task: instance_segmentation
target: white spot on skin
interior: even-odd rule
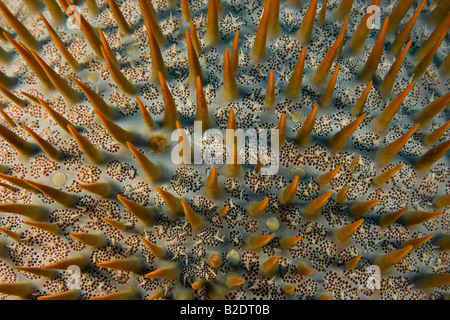
[[[280,226],[280,224],[277,218],[275,217],[271,217],[266,220],[266,226],[267,226],[269,230],[274,231],[278,230]]]
[[[53,177],[53,182],[57,187],[64,185],[66,183],[67,179],[66,175],[65,175],[62,173],[56,173]]]

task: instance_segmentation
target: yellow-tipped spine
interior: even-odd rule
[[[336,40],[333,44],[328,50],[325,56],[322,60],[317,68],[314,72],[312,76],[312,83],[317,86],[323,86],[326,82],[334,60],[339,52],[344,40],[346,27],[347,27],[348,20],[347,18]]]
[[[13,132],[2,125],[0,125],[0,137],[3,139],[18,151],[19,153],[27,155],[32,154],[34,148],[32,143],[26,141]]]
[[[108,105],[100,95],[96,92],[80,81],[73,77],[72,76],[72,80],[85,95],[88,99],[93,108],[97,110],[106,116],[106,117],[111,118],[113,115],[113,109],[110,107]]]
[[[255,217],[259,216],[260,215],[266,210],[269,198],[267,197],[262,200],[258,202],[254,202],[250,204],[248,211],[249,215]]]
[[[68,129],[74,138],[80,148],[86,157],[89,161],[95,164],[99,164],[103,162],[104,160],[104,156],[101,150],[99,150],[86,138],[79,133],[70,125],[68,125]]]
[[[205,130],[209,128],[211,124],[211,119],[208,112],[208,107],[205,95],[204,94],[201,81],[200,76],[197,76],[196,83],[196,88],[197,94],[196,96],[197,106],[196,121],[201,121],[202,126],[202,130]]]
[[[315,271],[314,269],[310,268],[306,262],[304,261],[299,261],[296,266],[297,270],[300,274],[304,276],[308,276],[312,275]]]
[[[94,296],[89,299],[92,300],[135,300],[138,298],[137,293],[134,289],[130,289],[111,293],[99,296]]]
[[[76,72],[80,70],[81,66],[78,62],[73,56],[70,52],[65,46],[58,35],[55,31],[50,24],[42,14],[40,11],[39,14],[52,40],[63,56],[72,69]]]
[[[23,298],[31,298],[31,295],[35,289],[29,282],[17,282],[15,283],[0,283],[0,293],[6,294],[8,295],[17,296]]]
[[[56,272],[52,270],[45,270],[39,267],[19,266],[15,266],[14,269],[17,270],[33,274],[39,276],[47,278],[53,278],[56,274]]]
[[[161,169],[147,158],[146,156],[137,149],[129,142],[126,143],[126,144],[138,163],[141,168],[144,172],[145,176],[149,179],[151,183],[155,183],[159,181],[160,180],[162,176]]]
[[[159,194],[162,198],[168,207],[171,213],[175,215],[179,215],[183,213],[183,208],[179,199],[167,191],[164,190],[158,187],[156,189]]]
[[[381,218],[379,223],[382,228],[386,228],[393,224],[394,223],[405,213],[410,209],[407,207],[392,213],[384,214]]]
[[[164,77],[166,76],[166,69],[159,45],[152,32],[150,27],[148,23],[145,24],[145,25],[148,37],[149,46],[151,58],[152,70],[151,76],[152,80],[157,80],[159,72],[161,72]]]
[[[278,125],[276,129],[278,130],[279,140],[279,146],[281,149],[284,145],[286,140],[286,116],[284,112],[280,117],[280,120]]]
[[[331,191],[328,192],[318,197],[309,203],[303,210],[303,212],[306,216],[311,217],[317,217],[317,216],[320,212],[322,208],[325,204],[333,192]]]
[[[414,250],[418,248],[428,241],[432,238],[433,238],[434,234],[429,234],[429,235],[422,237],[414,239],[409,240],[403,243],[402,242],[402,247],[406,247],[410,245],[414,248],[411,249]]]
[[[170,129],[174,129],[176,126],[176,122],[178,119],[178,114],[177,114],[175,102],[168,86],[166,82],[162,73],[158,73],[160,85],[164,103],[164,110],[163,127]]]
[[[200,55],[202,51],[202,48],[199,40],[197,34],[193,21],[190,18],[190,27],[191,37],[192,43],[194,47],[197,54],[198,55]]]
[[[265,107],[270,109],[274,107],[276,101],[275,100],[275,84],[273,70],[271,69],[269,73],[269,79],[266,94],[264,103]]]
[[[55,25],[59,25],[65,20],[65,16],[61,8],[58,4],[56,0],[43,0],[43,1],[49,12],[52,19],[52,21]],[[88,0],[88,2],[93,0],[91,0]]]
[[[424,125],[428,124],[431,120],[433,118],[441,112],[450,102],[450,92],[433,101],[424,108],[417,114],[416,118],[418,122],[422,125]]]
[[[398,3],[392,11],[390,20],[388,24],[387,32],[388,34],[392,34],[396,32],[399,24],[407,12],[410,8],[414,1],[415,0],[402,0],[398,2]]]
[[[369,19],[373,18],[374,10],[368,10],[362,19],[354,33],[352,37],[349,41],[347,46],[348,50],[354,54],[359,54],[363,50],[368,34],[372,30],[368,28],[369,23]],[[371,7],[376,8],[379,4],[380,0],[373,0]]]
[[[72,207],[76,202],[76,197],[73,195],[60,190],[34,181],[28,180],[25,179],[25,183],[26,182],[33,187],[39,190],[50,198],[57,202],[58,203],[66,207]]]
[[[337,174],[341,168],[341,166],[339,165],[332,170],[326,173],[320,175],[317,179],[317,181],[320,186],[324,186],[328,185]]]
[[[327,0],[324,0],[322,4],[322,6],[320,12],[318,21],[318,25],[321,26],[323,25],[326,17],[327,4]]]
[[[413,27],[421,12],[423,8],[426,3],[426,0],[423,0],[417,9],[414,14],[404,27],[397,36],[393,43],[391,44],[390,49],[390,54],[393,56],[398,56],[399,53],[404,44],[407,40]]]
[[[443,33],[447,33],[450,27],[450,16],[447,16],[445,20],[436,28],[432,34],[428,39],[418,50],[415,54],[414,57],[416,61],[421,61],[430,51],[439,39],[440,37]]]
[[[137,218],[146,226],[149,226],[153,225],[153,212],[151,208],[150,207],[146,207],[139,204],[120,195],[117,195],[117,198],[127,209],[129,211]]]
[[[0,211],[9,213],[18,214],[32,220],[37,221],[42,220],[45,216],[46,210],[41,206],[33,204],[6,203],[2,203],[0,206]],[[3,180],[4,179],[3,175],[0,176]]]
[[[0,173],[0,178],[22,189],[26,189],[34,193],[40,192],[37,189],[29,185],[22,179],[14,177]]]
[[[448,194],[444,195],[438,196],[432,199],[434,200],[432,201],[433,205],[437,208],[442,208],[450,205],[450,194]]]
[[[31,52],[35,59],[40,64],[42,68],[49,78],[53,85],[65,99],[67,103],[72,104],[78,101],[80,97],[79,93],[72,88],[72,87],[68,85],[66,81],[49,66],[33,51]]]
[[[450,283],[450,273],[442,273],[440,274],[432,274],[422,275],[420,279],[417,284],[418,287],[422,289],[430,289],[435,287],[439,287],[448,286]],[[444,2],[446,1],[441,1]]]
[[[215,167],[212,167],[211,171],[207,178],[206,183],[205,189],[205,193],[208,197],[215,198],[219,197],[222,192],[222,188],[220,186],[218,182],[218,176],[217,171]]]
[[[450,127],[450,120],[440,127],[436,129],[431,133],[425,136],[423,139],[424,144],[429,147],[433,146],[444,134]]]
[[[412,72],[414,79],[421,79],[423,75],[432,61],[436,53],[444,39],[446,35],[446,33],[442,34],[438,40],[432,48],[427,54],[416,66]]]
[[[334,90],[339,71],[340,67],[340,65],[338,64],[324,92],[319,101],[320,106],[327,108],[329,107],[332,101],[333,95]]]
[[[219,39],[219,29],[218,14],[218,10],[216,0],[209,0],[207,16],[206,31],[205,39],[204,39],[206,46],[211,46],[217,43]]]
[[[360,218],[363,216],[376,205],[378,204],[380,200],[378,199],[373,199],[375,200],[361,201],[357,202],[350,206],[349,211],[350,215],[355,218]]]
[[[250,236],[250,237],[247,241],[247,245],[250,250],[257,250],[268,244],[271,241],[273,236],[271,235],[263,235],[259,236],[253,235],[255,236]]]
[[[28,127],[24,124],[22,124],[22,128],[32,137],[48,157],[53,160],[57,161],[61,160],[62,156],[62,153],[54,147],[48,142],[42,138]]]
[[[431,212],[423,211],[419,211],[415,210],[417,211],[410,211],[403,215],[402,219],[404,224],[409,227],[412,226],[422,223],[435,218],[443,214],[445,212],[441,211],[435,211]]]
[[[6,87],[0,85],[0,91],[5,97],[18,106],[22,108],[27,106],[27,101],[22,99],[18,97],[9,90],[5,88]]]
[[[235,32],[235,34],[232,47],[230,59],[231,67],[235,75],[237,73],[239,66],[239,30],[238,28]]]
[[[117,66],[113,62],[103,46],[100,47],[103,56],[105,60],[109,71],[114,81],[117,85],[121,91],[129,95],[131,95],[135,94],[136,90],[132,83],[125,77]]]
[[[272,278],[276,274],[279,258],[279,257],[274,256],[276,257],[271,257],[265,261],[261,264],[261,270],[262,274],[270,278]]]
[[[180,271],[179,267],[175,264],[169,266],[164,268],[160,268],[148,273],[143,277],[146,278],[150,278],[169,279],[175,279],[179,277]]]
[[[68,120],[57,112],[52,108],[43,100],[39,98],[38,99],[40,103],[58,125],[65,131],[70,134],[70,132],[68,129],[68,125],[73,126]]]
[[[183,200],[181,200],[181,204],[183,208],[183,210],[187,220],[194,229],[201,229],[205,226],[205,222],[203,218],[197,213]]]
[[[339,243],[339,244],[343,244],[346,243],[359,228],[363,223],[365,221],[362,219],[360,219],[356,221],[339,229],[335,232],[334,237],[335,241]]]
[[[346,18],[349,14],[352,8],[353,4],[353,0],[342,0],[337,8],[334,12],[335,17],[339,20],[342,20]]]
[[[310,139],[312,131],[314,126],[315,118],[318,109],[318,105],[316,104],[313,108],[309,115],[306,117],[302,125],[295,138],[295,140],[299,146],[303,147],[309,144]]]
[[[1,1],[0,2],[0,10],[2,13],[4,17],[13,28],[17,34],[27,46],[34,50],[38,50],[40,47],[39,43],[31,34],[28,30],[10,11],[5,4]]]
[[[382,57],[383,52],[387,26],[389,20],[389,16],[387,16],[384,22],[381,30],[369,56],[360,72],[360,76],[361,80],[367,82],[371,80],[374,76]]]
[[[103,246],[106,243],[105,238],[103,234],[97,233],[75,232],[77,233],[70,233],[69,236],[79,241],[88,246],[90,246],[96,248]]]
[[[392,100],[390,104],[386,106],[380,114],[374,119],[372,123],[372,127],[378,132],[383,132],[388,128],[391,121],[395,116],[400,108],[405,98],[415,85],[412,81],[405,90],[404,90]]]
[[[297,236],[293,237],[284,237],[280,239],[280,248],[283,249],[288,249],[295,245],[297,243],[302,239],[301,236]]]
[[[69,290],[59,293],[41,296],[37,297],[37,300],[78,300],[80,297],[80,290],[76,289],[69,289]]]
[[[142,240],[144,244],[152,254],[156,257],[161,258],[161,259],[165,257],[166,254],[164,249],[162,247],[158,246],[155,244],[144,238]]]
[[[125,18],[119,8],[117,4],[114,0],[107,0],[110,8],[116,21],[121,32],[125,35],[127,35],[131,33],[131,28],[129,24],[127,22]]]
[[[423,155],[419,158],[415,165],[415,166],[419,171],[424,172],[430,169],[433,165],[436,162],[444,156],[446,152],[450,149],[450,140],[447,140],[429,150]]]
[[[77,184],[78,188],[105,198],[110,198],[113,194],[113,189],[110,184],[111,183],[98,181],[99,182],[89,183],[83,183]]]
[[[103,48],[112,62],[113,62],[115,66],[119,67],[119,63],[112,50],[110,47],[104,34],[100,28],[97,28]]]
[[[297,100],[301,93],[301,88],[303,77],[305,57],[306,55],[306,49],[305,45],[302,49],[299,59],[298,59],[291,76],[288,84],[285,90],[285,93],[286,97],[292,100]]]
[[[403,166],[403,164],[398,165],[380,174],[373,178],[372,183],[375,187],[380,187],[389,181]]]
[[[385,97],[386,97],[390,96],[397,76],[404,59],[412,43],[412,39],[408,41],[408,42],[404,48],[398,56],[386,75],[383,80],[380,86],[380,94]]]
[[[75,265],[76,266],[80,267],[81,270],[85,269],[88,265],[89,264],[89,260],[85,257],[81,255],[77,255],[70,258],[63,259],[42,267],[45,270],[66,270],[70,267]]]
[[[398,154],[407,142],[419,127],[419,124],[417,124],[414,126],[399,138],[381,149],[377,151],[376,158],[377,162],[382,165],[386,165],[390,163],[394,157]]]
[[[106,268],[123,271],[136,273],[136,274],[141,272],[143,267],[142,263],[139,259],[135,257],[130,257],[132,258],[120,259],[97,263],[98,268],[99,267]]]
[[[295,199],[296,194],[299,180],[299,176],[295,176],[294,179],[280,195],[280,200],[281,204],[288,204],[292,203]]]
[[[311,39],[313,30],[316,11],[317,5],[317,0],[312,0],[309,4],[304,16],[302,20],[302,23],[296,35],[297,40],[301,43],[305,43],[309,41]]]
[[[47,75],[28,49],[23,46],[19,44],[13,39],[5,31],[3,34],[5,38],[9,41],[16,50],[22,57],[28,66],[42,83],[46,89],[53,89],[54,87]]]
[[[270,0],[269,7],[268,24],[267,35],[270,39],[274,39],[277,35],[279,32],[279,20],[280,4],[280,0]]]
[[[341,204],[346,200],[348,191],[350,186],[349,185],[345,185],[337,194],[336,197],[336,201]]]
[[[15,232],[6,228],[0,227],[0,233],[2,233],[13,240],[13,241],[17,242],[21,240],[22,238],[22,233],[20,232]]]
[[[223,84],[222,95],[225,101],[230,102],[236,99],[236,98],[238,94],[238,89],[234,73],[232,69],[229,54],[228,48],[225,48],[224,56],[223,75]]]
[[[149,130],[153,130],[155,126],[154,122],[149,112],[146,108],[142,102],[139,97],[136,97],[136,100],[140,109],[141,114],[146,126]]]
[[[134,140],[134,135],[130,132],[122,128],[110,120],[108,119],[101,113],[96,110],[94,110],[95,113],[105,128],[114,139],[118,142],[122,144],[126,144],[126,142],[133,142]]]
[[[380,268],[382,271],[386,271],[401,261],[413,248],[411,245],[404,248],[391,252],[376,259],[376,263]]]
[[[189,5],[188,0],[180,0],[180,5],[182,13],[182,21],[184,22],[188,22],[191,18],[191,13]]]
[[[358,255],[354,257],[350,260],[347,262],[346,267],[347,270],[354,270],[357,266],[362,257],[362,254],[358,254]]]
[[[139,2],[140,10],[144,19],[145,23],[148,23],[154,35],[158,42],[160,47],[164,47],[165,45],[165,39],[162,33],[158,23],[155,17],[155,11],[151,3],[151,1],[145,0],[138,0]]]
[[[31,221],[24,221],[23,223],[26,225],[37,228],[42,230],[47,231],[54,234],[59,234],[61,230],[56,223],[39,222]]]
[[[269,8],[269,1],[265,6],[257,31],[255,39],[252,50],[250,55],[253,62],[258,63],[264,61],[266,56],[266,44],[268,28]]]

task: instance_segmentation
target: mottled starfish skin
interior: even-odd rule
[[[116,1],[132,33],[123,35],[105,0],[97,1],[98,13],[91,15],[85,3],[76,3],[87,21],[103,32],[122,73],[137,91],[126,96],[114,81],[104,60],[100,60],[81,31],[55,24],[43,3],[39,9],[81,67],[75,73],[49,36],[41,17],[19,1],[3,1],[8,8],[40,43],[36,53],[77,92],[81,89],[71,80],[72,76],[99,94],[108,105],[102,111],[126,133],[136,150],[111,136],[85,95],[70,105],[57,90],[49,91],[5,38],[0,40],[3,51],[1,71],[16,82],[8,89],[28,104],[22,108],[3,95],[1,124],[31,144],[31,155],[20,154],[8,141],[0,139],[2,179],[0,204],[33,204],[33,210],[21,207],[19,214],[0,213],[0,292],[6,292],[4,284],[17,284],[11,295],[0,293],[0,299],[33,298],[60,294],[63,299],[102,297],[111,298],[218,299],[441,299],[449,297],[450,257],[448,253],[450,207],[434,208],[433,199],[450,193],[449,157],[447,152],[426,172],[418,172],[414,163],[431,148],[423,139],[450,120],[447,107],[418,128],[389,164],[381,166],[375,162],[377,152],[415,126],[418,112],[449,91],[450,80],[439,71],[439,65],[448,55],[449,39],[444,37],[423,77],[418,78],[384,132],[375,132],[371,123],[412,81],[410,73],[418,63],[414,57],[437,27],[427,19],[440,16],[425,4],[408,38],[413,41],[401,64],[389,99],[380,95],[380,85],[395,59],[389,55],[390,45],[420,5],[415,2],[400,23],[395,34],[385,37],[382,56],[362,111],[355,114],[353,108],[369,83],[360,81],[358,73],[369,56],[380,31],[370,30],[360,56],[350,53],[346,47],[367,10],[367,1],[355,0],[350,11],[341,54],[336,57],[323,87],[313,85],[312,75],[338,37],[347,13],[338,22],[334,15],[340,1],[328,1],[325,22],[319,26],[319,12],[326,13],[318,0],[311,40],[301,45],[296,37],[309,3],[281,0],[278,33],[274,35],[269,14],[265,59],[258,63],[251,62],[251,53],[264,8],[260,1],[217,1],[219,37],[209,48],[204,45],[209,6],[206,0],[187,1],[195,30],[202,47],[198,59],[202,72],[202,84],[212,128],[225,129],[233,108],[238,128],[276,128],[283,114],[286,118],[286,140],[280,155],[280,169],[275,176],[261,176],[254,164],[242,164],[240,176],[229,177],[224,165],[218,165],[211,176],[212,164],[176,165],[171,162],[171,129],[163,128],[164,102],[158,75],[154,76],[146,29],[138,0]],[[195,83],[189,82],[188,53],[185,34],[187,28],[196,47],[193,31],[178,4],[169,9],[164,0],[152,1],[166,46],[159,44],[166,71],[165,79],[172,93],[181,126],[191,133],[196,116],[197,94]],[[222,90],[224,53],[227,47],[233,61],[233,39],[239,28],[238,70],[231,66],[239,90],[233,102],[225,102]],[[68,258],[82,266],[81,290],[67,290],[68,272],[40,268]],[[66,127],[61,128],[34,96],[41,99],[62,116],[97,150],[86,156]],[[285,91],[301,51],[306,47],[304,71],[299,99],[288,99]],[[16,187],[8,176],[37,182],[65,192],[63,205],[24,183]],[[340,151],[328,144],[333,135],[363,114],[364,118]],[[161,176],[151,182],[130,150],[139,151],[161,170]],[[383,270],[380,292],[374,293],[366,287],[368,266],[377,263]],[[297,133],[317,103],[310,141],[299,147]],[[55,160],[51,160],[36,144],[22,124],[55,147]],[[327,109],[318,103],[339,63],[340,67]],[[274,75],[275,106],[267,109],[265,105],[270,69]],[[434,212],[441,209],[439,217],[411,226],[416,219],[413,211]],[[400,168],[387,183],[375,187],[371,179],[393,168]],[[399,2],[380,1],[381,25]],[[2,14],[1,26],[16,40],[20,40]],[[180,199],[167,200],[173,210],[163,201],[164,189]],[[433,146],[448,142],[450,131],[445,131]],[[135,97],[139,97],[154,123],[140,110]],[[222,192],[204,192],[207,181]],[[131,210],[126,198],[140,205]],[[86,191],[88,182],[97,184]],[[441,0],[439,10],[447,10]]]

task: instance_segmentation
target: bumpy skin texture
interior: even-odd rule
[[[14,269],[19,266],[41,267],[63,259],[83,255],[89,260],[81,275],[81,287],[78,298],[83,299],[136,289],[125,298],[202,299],[316,299],[327,293],[334,299],[444,299],[450,292],[450,285],[422,289],[417,282],[427,273],[450,273],[450,255],[440,247],[439,237],[450,233],[450,209],[444,206],[440,216],[414,226],[408,226],[400,219],[384,229],[380,227],[380,217],[405,208],[433,212],[432,199],[450,192],[449,158],[447,153],[424,174],[416,170],[414,162],[431,147],[423,145],[423,137],[446,123],[450,117],[446,107],[426,125],[419,128],[388,166],[379,166],[375,161],[376,152],[402,135],[416,124],[416,113],[449,91],[450,81],[437,69],[448,53],[449,38],[444,39],[430,65],[403,102],[385,132],[375,133],[370,124],[391,100],[410,84],[415,52],[424,44],[436,27],[429,25],[430,2],[426,4],[411,32],[412,45],[401,66],[389,101],[382,98],[377,89],[395,59],[388,55],[388,49],[396,35],[386,38],[382,57],[363,111],[367,115],[341,151],[334,152],[327,144],[334,134],[357,118],[350,111],[367,86],[358,79],[358,70],[362,68],[380,31],[370,30],[361,56],[351,55],[345,46],[367,10],[367,1],[355,0],[351,10],[342,53],[334,62],[328,80],[339,63],[340,67],[330,107],[318,109],[309,145],[299,148],[294,139],[304,120],[318,102],[325,88],[316,88],[311,81],[312,74],[336,39],[343,24],[332,16],[340,1],[328,1],[325,24],[319,27],[317,13],[311,41],[301,45],[295,36],[308,6],[304,1],[296,9],[281,1],[279,16],[279,33],[272,39],[267,39],[265,61],[255,64],[250,61],[250,54],[264,7],[259,0],[225,0],[219,16],[220,39],[213,47],[204,47],[207,10],[207,0],[188,1],[198,37],[203,47],[198,59],[203,73],[203,87],[213,128],[225,129],[231,107],[235,111],[237,128],[276,128],[282,113],[286,114],[286,142],[280,152],[280,168],[275,176],[262,176],[254,170],[256,165],[244,164],[238,177],[227,177],[224,165],[216,165],[222,193],[216,198],[209,198],[204,191],[212,164],[174,165],[171,160],[171,149],[177,142],[170,139],[171,132],[162,128],[164,109],[160,83],[151,79],[152,68],[146,31],[137,0],[116,1],[131,29],[130,36],[121,34],[105,0],[97,1],[99,12],[91,17],[85,3],[79,3],[81,14],[94,26],[102,29],[124,75],[136,87],[136,95],[126,96],[115,84],[104,61],[99,59],[79,30],[53,25],[65,45],[83,68],[74,73],[50,38],[39,15],[28,13],[25,4],[9,0],[3,2],[39,41],[42,49],[37,53],[75,90],[79,90],[69,77],[74,77],[98,92],[116,112],[113,121],[139,138],[132,143],[162,170],[162,178],[151,184],[126,145],[117,143],[106,130],[85,97],[69,106],[58,92],[45,90],[29,67],[6,40],[0,45],[11,54],[10,62],[1,64],[1,71],[16,80],[11,92],[29,102],[25,107],[17,106],[1,95],[2,109],[18,125],[13,126],[1,117],[0,123],[30,143],[35,142],[19,124],[25,124],[64,154],[61,161],[50,160],[42,151],[22,156],[7,141],[0,140],[0,161],[4,174],[41,183],[77,196],[76,203],[66,208],[40,192],[35,193],[23,188],[3,186],[0,190],[0,203],[35,204],[45,209],[45,216],[39,221],[57,224],[61,231],[56,234],[25,224],[30,219],[18,214],[0,212],[0,226],[19,234],[19,242],[0,233],[0,283],[28,283],[32,285],[31,299],[67,291],[68,271],[57,271],[49,278]],[[166,80],[174,97],[181,126],[191,133],[196,114],[196,87],[187,85],[188,59],[185,36],[190,22],[182,22],[180,4],[168,10],[164,0],[152,0],[158,22],[168,45],[160,49],[167,71]],[[374,292],[365,286],[369,276],[366,268],[376,263],[379,257],[399,249],[407,240],[435,235],[381,275],[381,289]],[[89,161],[70,134],[57,125],[42,106],[26,98],[21,91],[41,98],[68,120],[98,149],[104,152],[103,162],[95,165]],[[239,29],[239,68],[235,75],[240,94],[233,102],[224,103],[222,97],[224,49],[232,46],[235,29]],[[157,186],[183,199],[203,219],[204,225],[194,230],[183,214],[174,217],[157,191]],[[349,215],[353,204],[375,199],[380,201],[362,216],[363,222],[346,243],[340,244],[333,233],[361,218]],[[295,102],[284,97],[284,90],[304,45],[306,53],[301,95]],[[117,194],[153,209],[153,224],[145,226],[116,198]],[[142,263],[131,272],[98,267],[98,263],[131,257]],[[331,195],[316,217],[306,216],[302,211],[312,200],[330,191]],[[279,194],[294,180],[294,174],[300,175],[294,203],[280,205]],[[274,70],[276,103],[273,109],[266,109],[264,102],[270,69]],[[79,189],[78,183],[108,183],[112,191],[104,197]],[[82,232],[104,236],[103,242],[96,247],[85,245],[68,234]],[[145,274],[173,264],[179,273],[173,279],[145,278]],[[385,184],[376,188],[371,182],[374,177],[401,164],[401,169]],[[156,123],[153,131],[147,128],[135,99],[138,95]],[[248,215],[250,203],[262,201],[267,196],[269,201],[262,215]],[[272,235],[271,240],[260,249],[251,249],[251,236]],[[381,22],[391,13],[397,1],[380,1]],[[328,185],[319,186],[319,177],[340,165],[340,170]],[[143,237],[166,252],[162,257],[155,257],[144,244]],[[286,250],[281,244],[284,238],[301,236],[301,240]],[[397,34],[411,17],[419,5],[415,2],[399,25]],[[338,203],[335,196],[347,184],[349,188],[345,202]],[[347,262],[361,253],[362,257],[353,270],[346,269]],[[123,222],[121,230],[113,228],[103,218]],[[13,36],[14,31],[3,18],[0,25]],[[447,130],[435,145],[450,140]],[[218,210],[228,205],[226,216],[219,216]],[[352,160],[359,155],[355,170],[350,171]],[[42,5],[40,10],[50,22],[48,10]],[[264,264],[270,257],[279,257],[274,272],[273,259]],[[0,299],[13,299],[14,295],[0,294]]]

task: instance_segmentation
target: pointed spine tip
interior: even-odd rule
[[[382,271],[386,271],[398,263],[413,249],[413,245],[410,245],[406,247],[389,253],[379,257],[376,259],[376,263],[380,268]]]
[[[152,211],[150,207],[146,207],[139,204],[120,195],[117,195],[117,199],[137,218],[146,226],[152,226],[153,224],[153,215]]]
[[[296,266],[299,273],[304,276],[309,276],[311,275],[316,271],[314,270],[308,266],[308,264],[304,261],[299,261]]]
[[[294,179],[280,195],[280,200],[281,204],[288,204],[292,203],[295,199],[296,194],[299,180],[299,176],[295,176]]]
[[[131,258],[121,259],[104,262],[97,263],[96,265],[99,267],[106,268],[128,272],[132,272],[136,274],[140,273],[141,272],[143,267],[142,263],[138,258],[132,257]]]
[[[174,264],[174,265],[169,266],[164,268],[160,268],[148,273],[143,277],[146,278],[150,278],[169,279],[177,279],[180,273],[180,270],[178,266]]]
[[[250,238],[248,240],[247,244],[250,250],[257,250],[261,248],[270,242],[273,236],[271,235],[262,235],[260,236],[250,236]]]
[[[194,229],[203,229],[206,223],[205,222],[203,218],[197,213],[187,204],[185,200],[181,200],[181,203],[185,216],[187,220]]]

